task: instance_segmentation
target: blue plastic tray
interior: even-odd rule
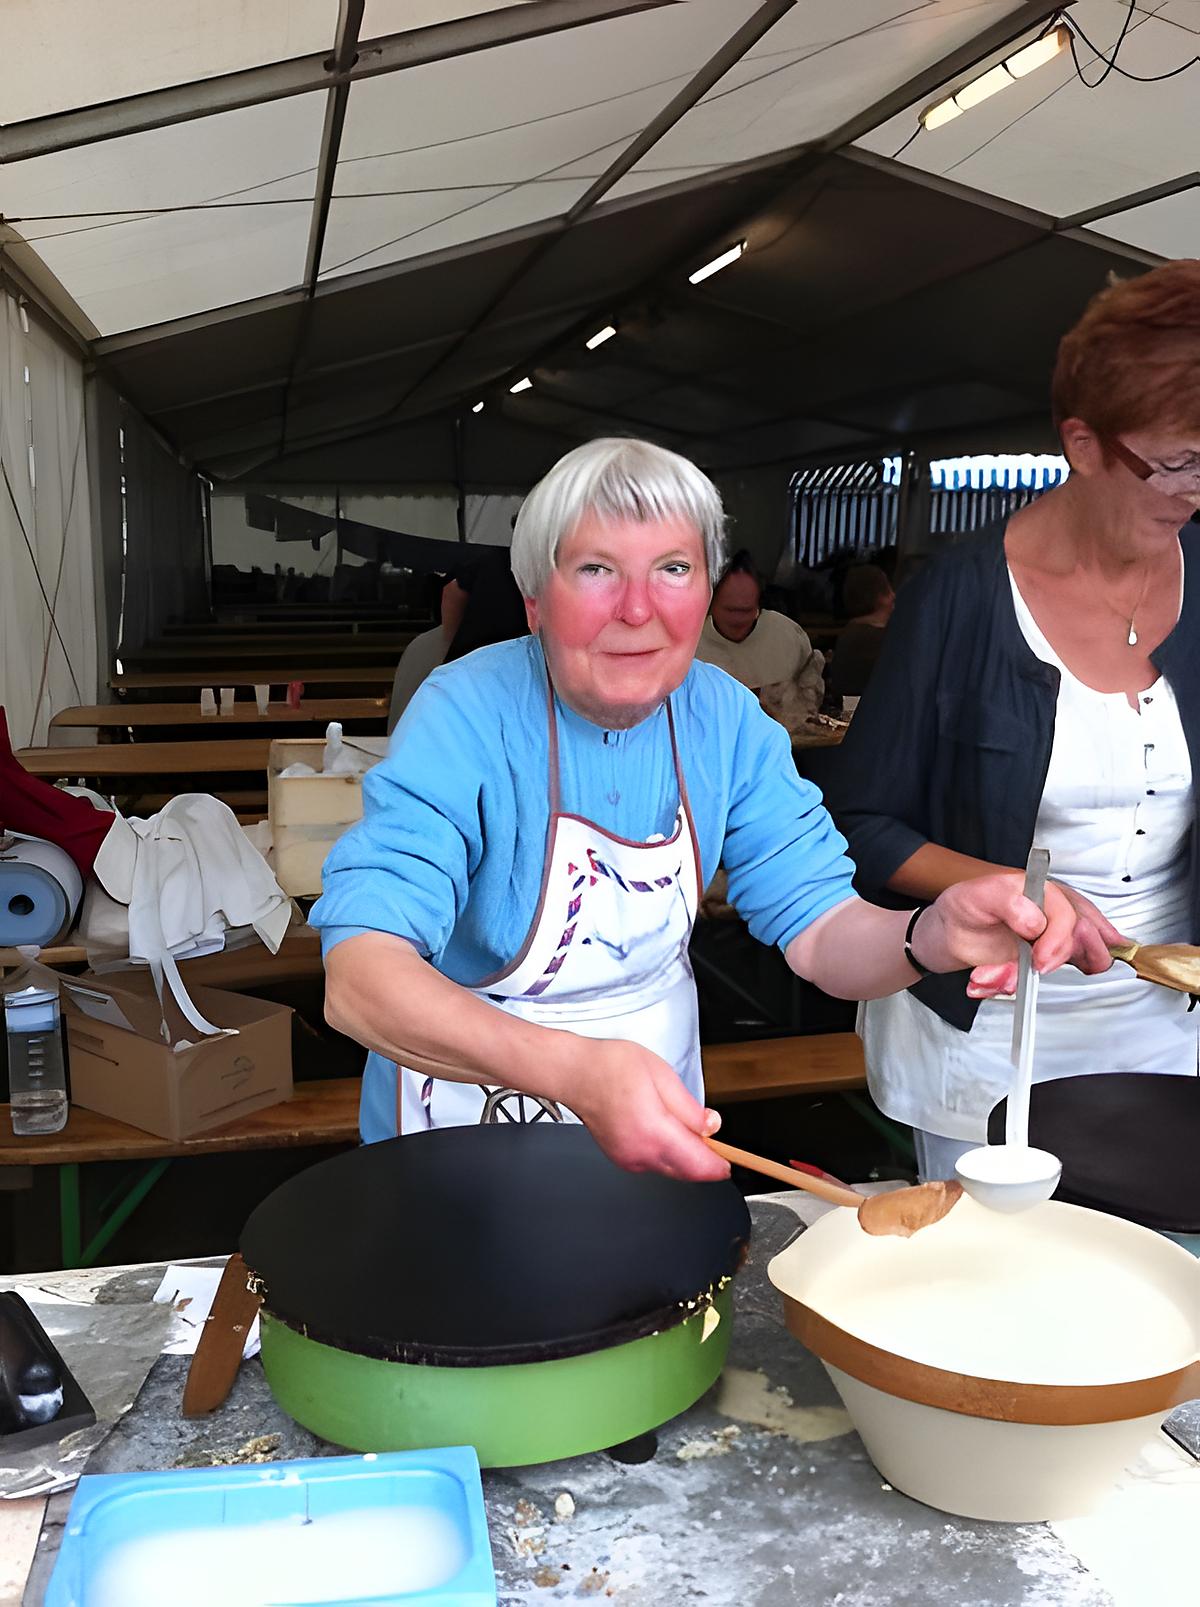
[[[71,1505],[45,1607],[140,1607],[141,1602],[216,1603],[226,1607],[389,1607],[496,1607],[496,1591],[476,1452],[468,1447],[154,1473],[83,1476]],[[331,1587],[320,1583],[327,1574],[337,1578]]]

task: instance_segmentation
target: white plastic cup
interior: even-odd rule
[[[202,717],[215,717],[217,713],[217,706],[213,688],[202,688],[200,696],[200,710]]]
[[[857,708],[859,703],[859,696],[843,696],[842,703],[842,712],[847,718],[851,717]]]
[[[232,715],[234,711],[235,695],[235,687],[221,687],[220,692],[220,715]]]
[[[258,714],[264,718],[269,713],[270,685],[255,684],[254,689]]]

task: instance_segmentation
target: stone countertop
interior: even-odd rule
[[[610,1601],[632,1607],[924,1607],[1143,1607],[1109,1588],[1104,1556],[1067,1526],[990,1524],[955,1518],[921,1505],[889,1487],[869,1462],[820,1363],[785,1331],[778,1296],[766,1280],[766,1263],[804,1226],[788,1199],[751,1201],[754,1234],[750,1257],[734,1286],[736,1317],[728,1363],[719,1383],[692,1409],[660,1430],[656,1457],[634,1466],[599,1453],[532,1468],[484,1471],[483,1483],[501,1607]],[[188,1359],[164,1356],[156,1363],[134,1406],[89,1460],[88,1473],[155,1470],[228,1461],[338,1454],[280,1412],[257,1360],[244,1363],[225,1406],[204,1420],[184,1421],[179,1410]],[[23,1606],[41,1607],[70,1498],[51,1497]],[[1200,1521],[1200,1465],[1164,1436],[1173,1500],[1182,1494],[1191,1533]],[[158,1267],[115,1272],[99,1287],[99,1301],[148,1301],[163,1269]],[[1184,1408],[1171,1423],[1181,1444],[1196,1446],[1198,1408]],[[1153,1607],[1176,1607],[1159,1594]]]

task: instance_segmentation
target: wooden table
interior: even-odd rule
[[[258,941],[235,949],[180,961],[180,970],[188,984],[242,991],[282,983],[311,980],[322,977],[320,934],[307,924],[292,925],[275,955]],[[40,950],[39,963],[55,969],[87,965],[87,953],[82,945],[68,943]],[[24,963],[18,950],[0,947],[0,973]]]
[[[301,658],[280,666],[271,666],[267,670],[263,665],[214,668],[208,671],[169,669],[115,674],[109,678],[109,686],[115,690],[174,688],[235,687],[270,683],[273,687],[299,681],[307,685],[351,685],[391,687],[395,676],[396,664],[312,666]]]
[[[70,707],[57,712],[50,722],[52,730],[75,729],[129,730],[135,732],[149,728],[186,726],[207,737],[221,734],[231,725],[284,726],[311,724],[325,725],[330,722],[383,724],[388,716],[389,700],[378,697],[313,698],[303,701],[295,711],[284,702],[270,702],[266,716],[259,714],[253,697],[236,699],[231,715],[203,716],[197,703],[124,703]]]
[[[257,772],[266,773],[271,736],[265,735],[256,737],[166,742],[108,743],[83,747],[69,746],[18,749],[16,757],[29,774],[52,780],[91,776],[126,777]]]
[[[174,1158],[243,1151],[357,1143],[361,1077],[298,1084],[290,1100],[250,1114],[222,1128],[180,1140],[164,1139],[77,1106],[71,1106],[66,1127],[57,1134],[17,1138],[12,1134],[10,1107],[0,1104],[0,1167],[58,1166],[59,1170],[60,1228],[63,1266],[93,1266],[99,1254],[146,1196]],[[115,1200],[110,1196],[100,1209],[101,1223],[85,1244],[80,1166],[113,1161],[148,1163],[139,1177]]]
[[[841,743],[848,727],[844,725],[836,726],[806,726],[791,736],[791,743],[793,750],[801,749],[837,747]]]

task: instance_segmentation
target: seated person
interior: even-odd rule
[[[843,605],[850,622],[840,635],[833,656],[829,677],[829,691],[838,697],[860,696],[865,690],[883,645],[884,633],[895,604],[895,593],[886,572],[877,565],[861,564],[848,569],[843,586]]]
[[[507,550],[482,548],[482,555],[463,560],[444,583],[441,595],[441,624],[413,639],[403,653],[394,681],[388,724],[389,736],[415,693],[432,670],[478,649],[525,634],[527,630],[524,602],[512,578]]]
[[[761,608],[763,585],[745,548],[732,556],[714,590],[709,614],[704,623],[696,653],[697,660],[717,666],[757,694],[761,707],[794,735],[819,708],[824,696],[823,657],[813,649],[804,629],[783,614]]]
[[[441,591],[440,622],[429,630],[414,637],[403,651],[394,678],[387,727],[389,736],[417,690],[431,671],[441,664],[462,620],[469,594],[456,575],[452,573],[445,578]]]

